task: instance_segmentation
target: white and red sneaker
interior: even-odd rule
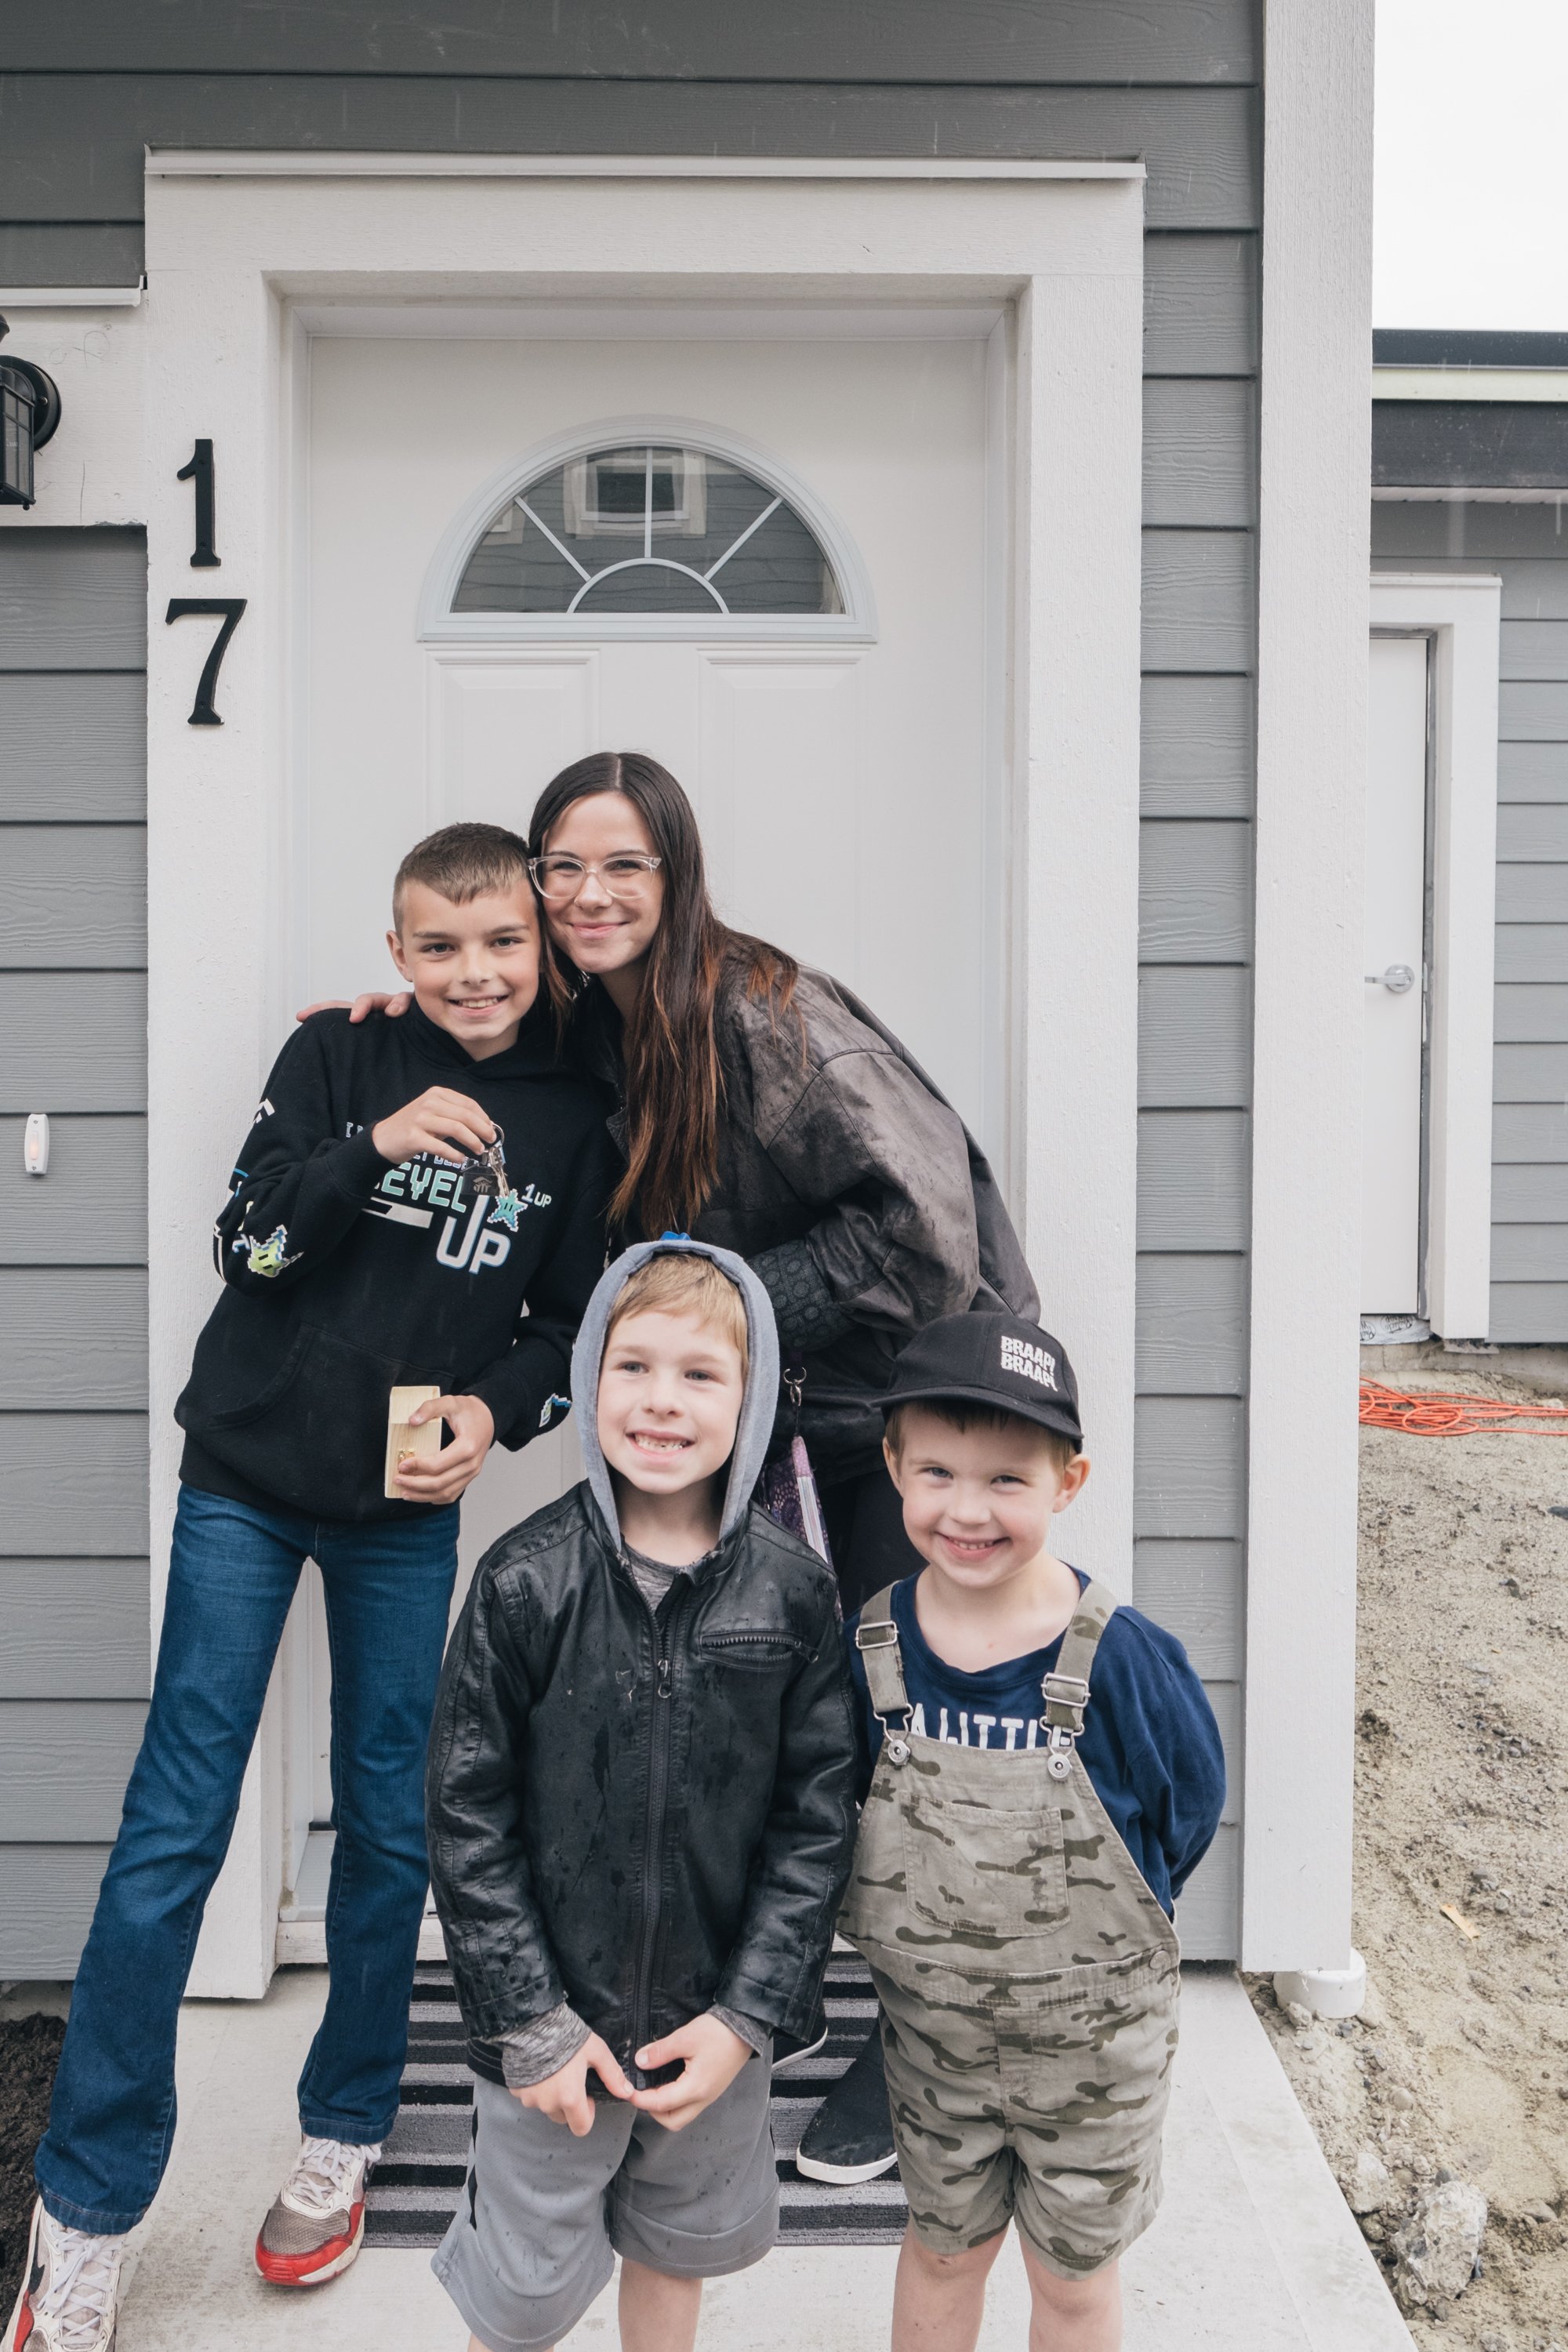
[[[21,2287],[4,2341],[3,2352],[114,2352],[121,2269],[127,2243],[124,2235],[96,2235],[57,2223],[38,2201],[35,2202]]]
[[[255,2248],[256,2267],[264,2280],[285,2286],[308,2286],[324,2282],[347,2269],[357,2257],[363,2237],[365,2185],[382,2147],[306,2137],[294,2166],[262,2225]]]

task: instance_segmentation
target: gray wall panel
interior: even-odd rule
[[[1244,1552],[1240,1543],[1226,1541],[1199,1542],[1143,1538],[1135,1545],[1131,1599],[1139,1609],[1183,1642],[1194,1670],[1205,1680],[1239,1680],[1244,1669],[1243,1612],[1245,1593]]]
[[[65,1704],[50,1701],[0,1701],[0,1814],[9,1842],[47,1843],[112,1841],[117,1830],[125,1785],[139,1745],[147,1706],[142,1701],[83,1700]]]
[[[145,1698],[150,1689],[150,1562],[145,1558],[121,1559],[0,1559],[0,1621],[7,1630],[0,1648],[0,1699]]]
[[[0,1354],[0,1412],[144,1411],[148,1400],[147,1278],[141,1267],[0,1267],[0,1328],[6,1333],[6,1347]]]
[[[1242,1111],[1142,1111],[1139,1113],[1138,1242],[1142,1251],[1245,1251],[1249,1234],[1249,1145],[1247,1115]]]
[[[1452,563],[1472,570],[1493,569],[1498,557],[1561,560],[1568,551],[1554,500],[1542,504],[1464,503],[1443,501],[1376,501],[1372,505],[1372,541],[1374,561],[1384,568],[1406,568],[1417,558],[1421,565]]]
[[[1243,1402],[1225,1397],[1141,1397],[1136,1409],[1135,1532],[1139,1537],[1240,1538],[1244,1533],[1246,1414]]]
[[[1500,1042],[1562,1041],[1568,1037],[1568,982],[1555,985],[1500,985],[1494,991],[1494,1038]]]
[[[1536,1283],[1549,1285],[1568,1284],[1568,1179],[1560,1178],[1555,1213],[1558,1221],[1539,1223],[1497,1222],[1493,1223],[1490,1273],[1494,1286]]]
[[[1499,803],[1534,802],[1568,802],[1568,743],[1537,742],[1499,743]]]
[[[1499,805],[1497,855],[1501,861],[1534,862],[1556,860],[1568,863],[1568,797],[1556,804],[1541,802]]]
[[[1255,393],[1250,382],[1155,379],[1145,383],[1143,404],[1143,521],[1149,526],[1248,527],[1257,520]]]
[[[0,283],[16,287],[86,286],[124,288],[136,286],[144,268],[144,231],[138,206],[138,217],[119,222],[0,222]]]
[[[1568,982],[1568,921],[1533,924],[1499,923],[1496,935],[1496,976],[1498,982]]]
[[[1248,817],[1252,812],[1256,722],[1253,681],[1245,676],[1163,675],[1144,677],[1142,698],[1142,805],[1144,817]]]
[[[1561,1162],[1500,1162],[1492,1168],[1491,1213],[1494,1223],[1547,1223],[1568,1218],[1568,1167]]]
[[[1498,869],[1497,916],[1500,923],[1557,923],[1568,921],[1568,864],[1503,864]]]
[[[1241,1692],[1236,1682],[1205,1678],[1205,1690],[1215,1715],[1224,1751],[1227,1782],[1221,1822],[1229,1825],[1238,1821],[1243,1749]]]
[[[142,214],[144,145],[475,152],[890,154],[1142,156],[1147,163],[1146,218],[1153,227],[1247,230],[1258,226],[1258,94],[1250,88],[1089,89],[850,86],[827,90],[810,80],[787,83],[605,80],[528,81],[457,78],[73,74],[0,78],[0,116],[8,131],[0,152],[0,212],[18,220],[133,219]]]
[[[1493,1163],[1568,1163],[1568,1105],[1560,1102],[1548,1105],[1504,1105],[1493,1108]]]
[[[1500,676],[1504,680],[1561,680],[1568,677],[1568,621],[1550,619],[1526,621],[1504,619],[1500,629]]]
[[[135,1557],[149,1550],[147,1425],[145,1414],[28,1412],[0,1414],[0,1556]]]
[[[1252,843],[1250,824],[1219,821],[1185,822],[1162,819],[1142,823],[1140,875],[1140,952],[1143,961],[1153,963],[1246,961],[1251,950]]]
[[[145,1120],[140,1118],[52,1118],[49,1173],[42,1180],[27,1176],[22,1160],[25,1120],[15,1116],[0,1118],[0,1265],[142,1265],[146,1260],[147,1166]]]
[[[1503,571],[1501,610],[1505,625],[1511,622],[1568,621],[1568,548],[1556,559],[1521,559],[1509,562]]]
[[[1500,688],[1500,736],[1502,740],[1536,740],[1560,742],[1568,740],[1568,683],[1505,681]]]
[[[1494,1100],[1500,1104],[1563,1103],[1568,1097],[1568,1044],[1497,1046],[1494,1055]]]
[[[144,976],[133,973],[0,973],[0,1113],[144,1111],[146,1096],[146,989]]]
[[[121,969],[145,965],[146,957],[146,853],[144,825],[8,824],[0,830],[0,967],[40,970]]]
[[[1247,1357],[1247,1264],[1241,1255],[1171,1254],[1142,1254],[1138,1261],[1136,1312],[1136,1384],[1141,1394],[1244,1395]]]
[[[154,11],[103,0],[69,0],[55,11],[7,28],[6,62],[12,71],[70,73],[88,63],[98,71],[253,74],[602,76],[637,80],[799,79],[821,82],[950,80],[996,83],[1248,82],[1258,77],[1254,10],[1248,0],[1164,0],[1157,11],[1136,0],[975,0],[956,15],[944,0],[863,0],[851,11],[836,0],[795,0],[789,10],[738,10],[717,0],[656,0],[634,11],[602,5],[497,10],[492,0],[444,0],[438,13],[418,0],[338,0],[326,11],[276,5],[214,8],[208,0],[162,0]]]
[[[23,529],[0,531],[0,670],[141,669],[145,666],[146,576],[144,538],[141,530]]]
[[[102,1844],[0,1844],[0,1975],[13,1979],[56,1979],[74,1978],[85,1941],[110,1846]]]
[[[1562,1345],[1568,1340],[1568,1283],[1534,1282],[1523,1284],[1492,1283],[1490,1336],[1497,1343]]]
[[[0,823],[141,822],[144,816],[146,782],[145,681],[141,675],[110,672],[12,677],[0,693]]]
[[[1139,1097],[1141,1108],[1245,1108],[1250,1097],[1250,999],[1247,972],[1240,969],[1159,967],[1143,971],[1140,975]]]
[[[1150,375],[1207,376],[1245,375],[1257,370],[1258,351],[1258,259],[1257,240],[1251,236],[1166,235],[1148,239],[1144,256],[1144,369]]]
[[[1235,1825],[1221,1827],[1210,1850],[1183,1892],[1177,1906],[1177,1926],[1184,1958],[1192,1961],[1233,1959],[1238,1949],[1241,1915],[1240,1830]]]
[[[1252,667],[1255,639],[1255,547],[1250,534],[1232,531],[1146,530],[1143,541],[1142,586],[1142,667],[1153,671],[1247,671]]]

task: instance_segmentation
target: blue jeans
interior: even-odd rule
[[[174,2062],[177,2017],[207,1896],[227,1849],[272,1664],[304,1560],[314,1557],[322,1573],[331,1660],[331,1779],[336,1840],[326,1909],[329,2000],[299,2084],[300,2126],[307,2134],[357,2143],[377,2142],[392,2128],[405,2053],[408,2003],[427,1879],[423,1771],[456,1569],[458,1506],[431,1509],[421,1517],[358,1524],[264,1511],[182,1486],[152,1704],[76,1984],[36,2179],[46,2208],[58,2222],[105,2234],[130,2230],[152,2203],[168,2159],[175,2119]]]

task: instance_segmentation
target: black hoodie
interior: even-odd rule
[[[606,1092],[555,1060],[549,1013],[540,1003],[508,1052],[478,1061],[415,1005],[400,1019],[324,1012],[301,1025],[277,1059],[215,1231],[215,1257],[225,1288],[197,1342],[191,1377],[174,1410],[188,1440],[181,1473],[192,1484],[270,1507],[355,1521],[410,1516],[430,1507],[384,1496],[388,1396],[394,1384],[437,1383],[445,1392],[479,1395],[492,1410],[498,1442],[518,1449],[565,1409],[573,1336],[605,1262],[605,1209],[618,1171],[605,1131]],[[437,1084],[470,1096],[501,1129],[510,1201],[476,1193],[473,1172],[425,1155],[395,1166],[374,1149],[373,1126]]]

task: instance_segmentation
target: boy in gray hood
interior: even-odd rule
[[[703,2280],[757,2261],[777,2236],[777,2184],[766,2111],[773,2033],[805,2036],[813,2017],[854,1840],[855,1740],[833,1580],[817,1555],[751,1506],[774,1418],[779,1352],[768,1294],[739,1257],[671,1234],[627,1252],[599,1282],[576,1341],[572,1374],[587,1475],[581,1486],[502,1538],[482,1560],[443,1668],[426,1787],[432,1878],[478,2080],[468,2189],[433,2265],[472,2329],[475,2352],[553,2346],[576,2324],[622,2259],[623,2335],[658,2352],[689,2352]]]

